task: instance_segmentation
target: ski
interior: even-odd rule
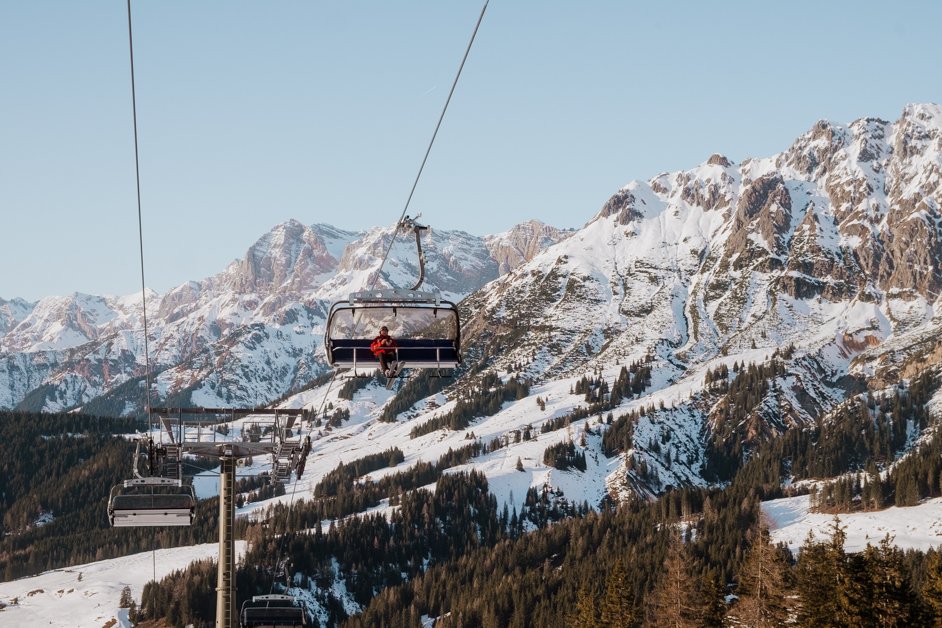
[[[386,386],[387,390],[391,390],[394,382],[398,377],[404,368],[406,363],[401,361],[395,363],[395,365],[391,371],[387,376],[387,381]]]

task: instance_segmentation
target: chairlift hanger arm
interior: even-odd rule
[[[416,222],[420,215],[413,218],[406,216],[399,222],[398,229],[404,231],[412,231],[415,236],[420,273],[417,283],[410,289],[414,291],[420,287],[424,281],[425,273],[425,265],[426,259],[421,244],[421,232],[428,230],[428,226],[420,224]]]

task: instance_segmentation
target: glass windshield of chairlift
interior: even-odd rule
[[[397,306],[383,305],[377,306],[367,305],[361,306],[338,308],[331,315],[328,336],[333,339],[343,339],[372,338],[378,335],[383,326],[387,327],[389,335],[395,339],[456,339],[458,332],[458,319],[456,311],[447,306],[427,307],[412,305],[401,305]]]

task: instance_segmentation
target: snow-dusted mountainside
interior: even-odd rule
[[[473,334],[526,322],[530,331],[502,359],[514,362],[535,351],[548,357],[533,374],[571,372],[588,366],[637,357],[659,346],[680,368],[755,345],[773,347],[793,342],[816,352],[829,345],[847,355],[932,324],[942,276],[939,211],[942,194],[942,106],[913,104],[896,123],[867,119],[843,126],[821,121],[783,153],[734,165],[718,154],[696,168],[628,184],[581,230],[473,296],[468,307],[478,315],[467,325]]]
[[[748,446],[792,425],[824,420],[847,399],[870,388],[876,394],[938,361],[940,338],[938,306],[931,280],[941,269],[905,271],[907,251],[916,251],[927,264],[942,257],[923,253],[937,242],[923,230],[892,227],[912,222],[938,229],[942,106],[908,106],[897,123],[861,121],[845,127],[821,122],[782,154],[737,165],[718,155],[694,169],[626,185],[585,225],[468,297],[462,306],[469,314],[463,332],[469,370],[450,387],[389,412],[397,397],[378,385],[367,386],[348,400],[324,385],[287,399],[287,405],[319,408],[327,405],[349,411],[351,417],[330,429],[313,429],[311,483],[342,461],[347,462],[397,446],[406,456],[396,471],[436,459],[473,441],[504,445],[476,456],[469,466],[485,472],[498,501],[520,509],[528,487],[546,487],[574,502],[596,504],[606,495],[657,494],[672,486],[708,484],[718,479],[709,457],[734,440]],[[529,382],[529,394],[474,416],[464,427],[448,429],[446,419],[462,404],[494,392],[482,386],[482,371],[495,373],[505,385],[514,377]],[[737,365],[774,363],[773,384],[745,408],[734,410],[732,396],[706,382],[724,368],[723,380],[730,384]],[[556,469],[544,460],[547,447],[570,442],[585,454],[585,471]],[[608,416],[637,415],[616,456],[606,457],[602,441]],[[631,375],[633,390],[621,387],[618,402],[610,395],[624,367],[650,368],[647,376]],[[850,207],[839,191],[855,185],[855,177],[869,177]],[[867,255],[874,245],[886,249],[876,261]],[[905,221],[900,214],[908,201],[916,207]],[[912,202],[916,180],[926,194]],[[585,379],[605,383],[605,389],[581,383]],[[869,225],[866,241],[860,225]]]
[[[821,121],[780,154],[735,164],[717,154],[693,169],[628,183],[582,229],[470,296],[465,305],[473,315],[465,326],[466,343],[503,370],[517,369],[531,381],[544,382],[599,372],[611,383],[620,365],[650,358],[654,393],[642,402],[647,406],[666,401],[668,406],[641,419],[635,435],[636,455],[671,478],[679,473],[670,460],[703,461],[705,436],[721,427],[714,398],[699,394],[708,368],[769,360],[775,350],[788,348],[786,373],[767,407],[756,406],[757,424],[748,429],[752,437],[821,416],[862,386],[857,377],[890,384],[937,359],[940,340],[939,282],[942,278],[942,106],[908,105],[897,122],[867,119],[844,125]],[[658,424],[685,435],[683,448],[671,443],[653,453],[641,433],[659,433]]]
[[[250,247],[245,256],[215,276],[181,285],[165,294],[147,293],[149,348],[159,399],[186,405],[253,405],[270,401],[300,387],[325,370],[321,347],[324,318],[330,302],[367,287],[410,287],[418,275],[415,244],[410,236],[398,237],[380,277],[376,274],[393,232],[379,227],[364,233],[347,232],[327,225],[306,226],[294,220],[275,227]],[[110,413],[128,412],[141,405],[140,381],[145,373],[142,302],[139,294],[123,298],[75,294],[64,297],[50,297],[31,305],[21,300],[0,301],[0,407],[55,411],[97,403],[91,408]],[[541,237],[509,234],[486,239],[455,231],[433,231],[422,239],[427,259],[427,285],[439,289],[445,299],[458,300],[498,276],[500,265],[508,269],[528,259],[539,249],[563,237],[563,233],[532,221],[521,228]]]
[[[31,313],[34,305],[27,302],[21,299],[15,299],[8,301],[0,298],[0,334],[4,334],[17,325]]]
[[[516,226],[508,232],[485,237],[485,243],[493,258],[498,261],[501,274],[507,273],[523,263],[528,262],[544,249],[564,239],[574,232],[570,230],[561,230],[534,220]]]

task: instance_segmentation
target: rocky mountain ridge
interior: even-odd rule
[[[766,159],[749,159],[738,165],[717,154],[693,170],[661,174],[646,182],[634,181],[615,194],[583,229],[506,275],[472,299],[472,311],[480,312],[484,325],[471,319],[469,328],[492,328],[519,316],[561,333],[556,343],[572,366],[571,352],[586,354],[580,364],[629,353],[619,340],[648,338],[644,352],[667,341],[682,360],[748,345],[781,345],[807,335],[804,324],[828,318],[826,304],[845,303],[865,325],[845,325],[841,332],[884,340],[899,328],[931,320],[939,290],[942,267],[939,204],[942,199],[942,108],[936,105],[910,105],[896,123],[865,118],[845,126],[821,121],[784,152]],[[578,311],[603,304],[603,322],[581,316]],[[567,329],[575,330],[578,342],[560,345]],[[533,308],[526,305],[542,289],[544,300]],[[657,310],[663,314],[653,326],[650,315]]]
[[[718,154],[692,169],[632,182],[614,194],[582,229],[469,297],[465,305],[472,314],[465,326],[465,342],[489,358],[492,368],[516,373],[534,382],[564,381],[595,374],[612,383],[620,366],[646,360],[652,368],[651,389],[635,401],[621,404],[621,411],[649,410],[634,426],[634,440],[623,458],[656,470],[659,482],[626,469],[609,478],[612,491],[660,491],[666,486],[702,482],[712,452],[725,448],[732,452],[791,425],[810,425],[859,392],[898,383],[938,361],[942,337],[938,282],[942,268],[942,186],[942,106],[910,104],[895,123],[865,118],[844,126],[822,120],[779,155],[735,163]],[[772,387],[742,415],[740,427],[724,425],[735,413],[717,410],[730,402],[705,390],[705,377],[711,369],[772,360],[784,364]]]

